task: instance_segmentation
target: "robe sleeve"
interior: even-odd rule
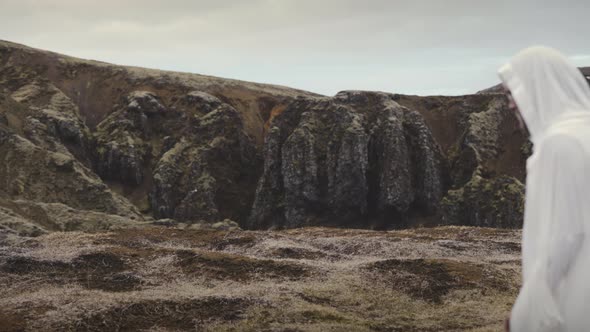
[[[539,233],[542,239],[537,245],[536,261],[532,262],[532,270],[527,280],[523,280],[523,284],[511,314],[511,331],[562,331],[563,317],[556,300],[559,287],[575,261],[585,240],[584,219],[585,190],[582,186],[587,185],[584,169],[588,164],[584,150],[576,140],[565,135],[549,137],[544,141],[536,166],[539,167],[535,181],[540,181],[541,185],[535,187],[542,191],[530,196],[535,200],[527,207],[543,210],[540,220],[525,220],[525,222],[540,223],[541,229]]]

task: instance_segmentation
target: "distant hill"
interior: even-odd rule
[[[502,88],[501,84],[498,84],[494,86],[477,92],[479,94],[487,94],[502,93]],[[590,85],[590,67],[581,67],[583,68],[579,68],[582,73],[586,78],[586,79]]]

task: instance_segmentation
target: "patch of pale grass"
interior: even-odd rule
[[[0,307],[9,308],[37,308],[41,307],[50,308],[35,320],[39,322],[39,326],[54,326],[56,330],[66,322],[75,326],[77,321],[94,314],[143,302],[156,301],[168,301],[181,303],[185,301],[214,297],[219,298],[247,298],[249,293],[243,284],[228,282],[206,285],[209,281],[203,280],[177,280],[161,286],[135,291],[114,293],[87,289],[77,285],[57,286],[48,285],[29,292],[23,289],[17,294],[7,297],[0,298]]]
[[[465,291],[451,292],[442,304],[436,304],[410,297],[406,294],[367,280],[359,274],[332,274],[329,280],[309,280],[302,282],[285,283],[281,285],[259,284],[258,291],[271,306],[251,309],[244,321],[217,325],[214,330],[254,330],[262,328],[283,328],[290,326],[297,330],[315,331],[321,328],[338,330],[345,326],[350,330],[428,330],[451,330],[486,329],[501,324],[503,317],[508,311],[514,295],[501,293],[479,294],[477,290],[471,292]]]
[[[1,275],[0,278],[0,285],[3,285],[0,288],[0,299],[9,298],[13,296],[21,297],[25,293],[33,291],[47,287],[47,280],[42,277],[35,277],[27,276],[25,279],[19,276]]]
[[[181,250],[191,250],[193,247],[189,241],[181,240],[169,240],[171,241],[166,241],[154,243],[151,245],[154,247],[164,249],[176,251]]]
[[[55,232],[36,238],[38,245],[20,255],[40,261],[53,261],[70,262],[81,255],[97,252],[104,251],[111,246],[95,244],[98,240],[105,238],[107,234],[94,234],[78,232]]]
[[[171,254],[169,255],[163,255],[147,261],[146,263],[140,266],[137,272],[140,277],[144,280],[149,281],[156,283],[163,275],[167,275],[180,274],[180,269],[175,265],[177,261],[177,256]]]

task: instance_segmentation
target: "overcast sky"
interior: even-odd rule
[[[0,38],[73,56],[122,64],[189,72],[267,83],[280,84],[328,95],[347,89],[374,90],[400,93],[426,95],[438,94],[451,95],[472,93],[497,83],[496,69],[519,49],[535,44],[543,44],[557,48],[572,58],[577,65],[590,67],[590,5],[587,0],[571,1],[431,0],[167,0],[0,0]]]

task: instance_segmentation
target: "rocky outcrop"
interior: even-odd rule
[[[512,121],[506,109],[505,101],[501,98],[492,98],[488,104],[485,110],[468,114],[467,126],[463,138],[458,147],[460,152],[452,161],[452,171],[453,189],[448,192],[442,203],[441,216],[441,223],[492,227],[516,228],[522,226],[524,206],[524,184],[517,178],[500,174],[492,168],[503,152],[502,135],[502,130],[506,123]],[[530,144],[524,143],[519,150],[521,161],[527,157],[526,147]]]
[[[327,225],[382,228],[393,228],[421,224],[453,224],[516,228],[522,224],[524,189],[524,163],[530,152],[530,145],[516,130],[504,99],[497,95],[453,97],[418,97],[351,91],[338,93],[334,98],[301,98],[274,117],[270,125],[265,146],[265,164],[249,222],[252,228],[297,227],[311,225]]]
[[[7,90],[0,94],[2,101],[5,124],[18,134],[40,147],[47,150],[72,155],[85,164],[88,164],[88,152],[91,147],[90,131],[79,117],[76,105],[50,82],[37,76],[24,67],[19,70],[13,68],[13,72],[8,70],[2,78],[6,80],[14,80]]]
[[[239,112],[216,97],[200,91],[192,91],[181,97],[172,105],[167,105],[157,94],[146,91],[134,91],[123,99],[118,109],[97,126],[96,139],[97,144],[96,169],[103,179],[127,184],[143,202],[137,202],[157,218],[173,218],[180,221],[212,221],[225,218],[243,220],[248,213],[254,188],[260,161],[253,140],[245,134],[243,120]],[[218,206],[228,207],[222,210]]]
[[[406,226],[411,213],[427,213],[435,210],[445,189],[445,163],[441,152],[420,114],[403,107],[392,100],[392,95],[380,93],[344,92],[332,98],[300,98],[273,119],[265,144],[265,162],[264,171],[259,183],[249,225],[254,228],[279,227],[295,227],[319,225],[395,227]]]
[[[457,97],[421,97],[396,95],[394,99],[404,106],[413,108],[422,114],[435,139],[441,146],[449,166],[449,190],[445,193],[433,220],[436,224],[485,225],[495,227],[505,227],[516,228],[522,226],[525,172],[525,160],[530,156],[531,144],[517,128],[515,120],[507,109],[504,96],[496,94],[480,94]]]
[[[0,144],[0,175],[3,191],[13,198],[52,203],[65,203],[75,208],[88,210],[92,210],[128,216],[137,215],[137,209],[123,198],[113,192],[91,171],[75,159],[72,155],[59,152],[48,151],[34,144],[30,141],[18,135],[9,132],[5,129],[0,128],[1,135]]]
[[[75,209],[92,210],[141,219],[136,208],[124,198],[115,193],[88,167],[88,154],[91,140],[89,130],[77,116],[76,106],[62,93],[49,82],[36,76],[24,67],[21,71],[16,70],[5,72],[1,79],[11,81],[13,85],[5,86],[4,92],[0,93],[0,110],[5,120],[0,126],[0,178],[2,191],[7,198],[49,203],[64,203]]]
[[[166,110],[154,94],[144,91],[134,91],[124,99],[122,107],[111,114],[97,126],[96,136],[96,146],[95,167],[99,175],[104,179],[122,182],[132,185],[140,185],[144,182],[146,164],[150,158],[152,146],[148,143],[154,137],[152,127],[165,121]]]
[[[181,137],[166,136],[165,140],[170,146],[172,140],[177,141],[169,150],[165,151],[154,167],[153,176],[153,187],[150,194],[150,201],[155,216],[159,218],[174,218],[182,221],[199,220],[209,221],[226,218],[237,220],[244,220],[251,206],[257,173],[261,162],[252,139],[245,134],[242,117],[235,109],[212,96],[201,93],[191,93],[185,97],[200,107],[196,108],[205,115],[189,119]]]
[[[512,228],[518,228],[522,226],[522,222],[524,210],[524,185],[516,179],[508,176],[502,176],[491,178],[484,178],[477,173],[469,182],[459,189],[451,190],[447,193],[441,203],[441,223],[448,224],[487,227]]]

